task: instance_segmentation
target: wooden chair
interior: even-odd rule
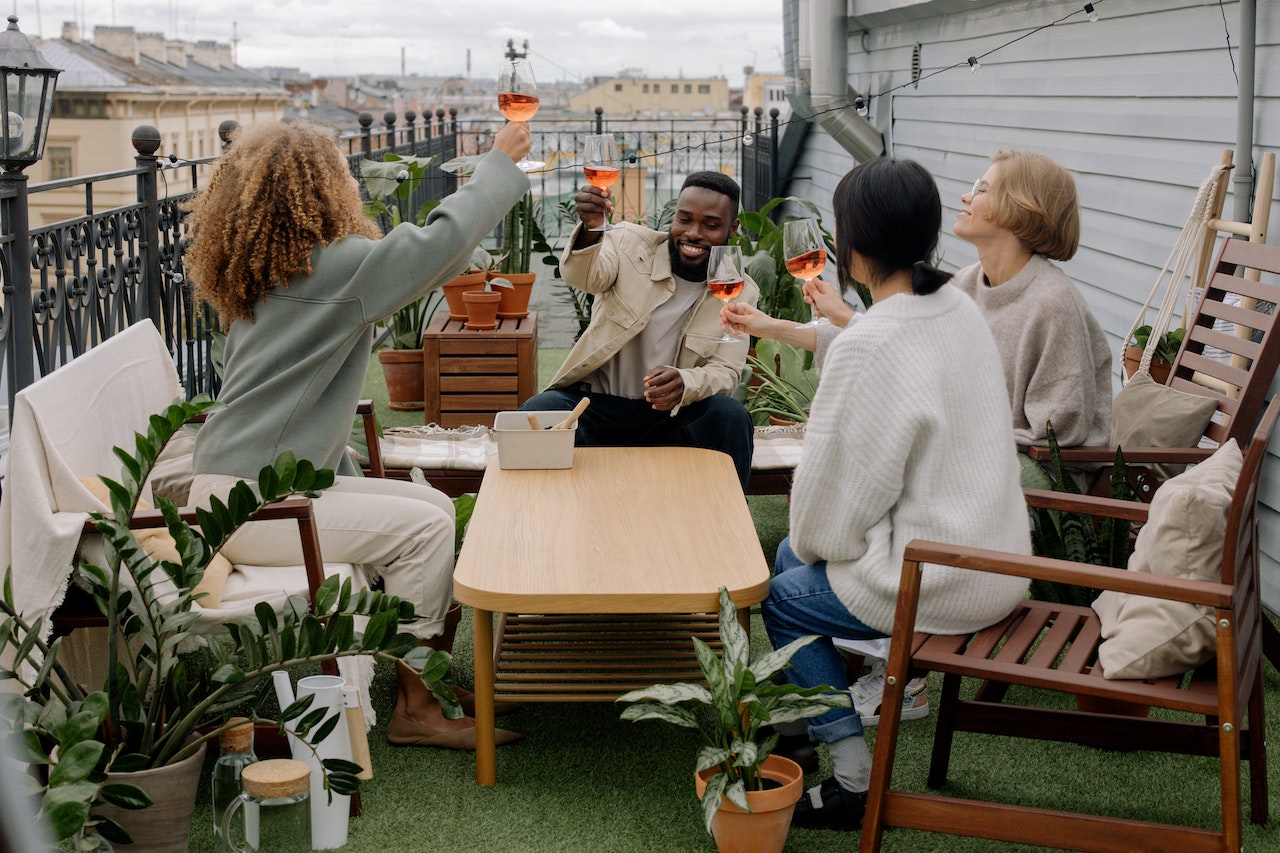
[[[1246,448],[1280,361],[1280,337],[1275,328],[1276,318],[1269,308],[1280,302],[1280,283],[1253,280],[1262,272],[1280,275],[1280,247],[1229,237],[1223,242],[1214,271],[1193,316],[1188,323],[1188,332],[1174,362],[1167,385],[1179,391],[1214,398],[1218,410],[1203,434],[1217,446],[1234,436],[1242,449]],[[1160,463],[1195,463],[1212,455],[1213,448],[1124,447],[1126,464],[1138,466]],[[1061,456],[1066,463],[1110,463],[1115,458],[1115,447],[1063,447]],[[1146,474],[1138,482],[1139,499],[1148,500],[1159,481]],[[1237,330],[1252,330],[1244,336],[1213,330],[1217,319],[1236,324]],[[1231,355],[1231,360],[1219,360],[1205,355],[1206,348],[1217,348]],[[1047,448],[1032,447],[1028,455],[1042,462],[1049,459]],[[1229,295],[1240,296],[1240,305],[1229,304]]]
[[[1250,761],[1250,813],[1254,823],[1265,823],[1268,813],[1261,664],[1262,624],[1258,568],[1257,490],[1266,448],[1280,412],[1280,404],[1269,406],[1248,446],[1227,519],[1219,584],[915,540],[906,548],[886,679],[885,711],[880,722],[860,852],[878,851],[886,825],[1089,851],[1238,851],[1241,847],[1240,760]],[[904,687],[913,669],[944,673],[928,786],[944,785],[955,730],[1059,741],[1105,748],[1145,749],[1218,757],[1223,816],[1220,831],[1077,813],[1057,809],[999,804],[891,789]],[[926,562],[1206,605],[1215,610],[1216,659],[1190,675],[1141,681],[1104,679],[1096,663],[1101,625],[1093,609],[1027,599],[1005,621],[968,636],[915,635],[915,615]],[[1076,696],[1097,708],[1088,712],[1012,704],[1005,693],[1012,684]],[[1085,497],[1072,500],[1107,515],[1144,521],[1147,505]],[[1123,713],[1137,704],[1194,714],[1194,718],[1161,719]],[[960,699],[961,680],[965,675],[983,680],[974,699]],[[1059,762],[1045,773],[1070,773],[1071,765]],[[1039,691],[1019,692],[1030,703]]]

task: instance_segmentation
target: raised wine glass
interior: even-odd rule
[[[508,59],[502,63],[498,78],[498,95],[499,109],[508,121],[529,121],[537,113],[539,105],[537,86],[528,60],[524,58]],[[527,155],[515,165],[524,171],[535,171],[545,167],[545,162],[532,160]]]
[[[743,262],[740,247],[736,245],[711,246],[707,271],[707,288],[713,296],[727,303],[741,294],[744,286]],[[714,343],[729,343],[741,341],[741,335],[726,332]]]
[[[817,277],[825,269],[826,257],[825,242],[816,218],[802,218],[784,221],[783,226],[783,242],[786,268],[791,275],[805,283]],[[826,318],[821,316],[814,306],[815,318],[804,324],[800,324],[795,328],[811,328],[831,322]]]
[[[586,180],[591,185],[601,189],[606,189],[614,184],[620,178],[620,161],[616,140],[612,134],[593,134],[585,137],[583,148],[583,167]],[[614,226],[607,220],[599,227],[587,229],[593,231],[610,231]]]

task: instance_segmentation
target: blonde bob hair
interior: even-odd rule
[[[354,234],[376,239],[382,234],[364,213],[360,194],[346,161],[331,135],[315,127],[285,120],[258,126],[236,135],[230,151],[222,157],[205,190],[189,204],[189,244],[183,259],[197,296],[213,304],[225,329],[236,319],[253,319],[254,304],[273,287],[286,286],[292,277],[313,273],[312,250]]]
[[[998,167],[998,179],[993,187],[992,222],[997,226],[1012,231],[1031,252],[1059,261],[1069,260],[1078,250],[1080,231],[1078,201],[1074,181],[1069,173],[1046,156],[1027,152],[1000,150],[990,158]]]

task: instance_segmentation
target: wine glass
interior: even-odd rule
[[[707,287],[712,295],[727,303],[741,294],[744,286],[743,262],[740,247],[736,245],[711,246],[707,274]],[[728,343],[742,341],[741,335],[726,332],[713,343]]]
[[[783,236],[785,264],[788,272],[797,279],[807,282],[817,277],[825,269],[826,255],[825,242],[816,218],[802,218],[785,221],[783,225]],[[797,325],[796,328],[811,328],[831,322],[826,318],[819,315],[809,322]]]
[[[612,134],[593,134],[585,137],[583,148],[583,167],[586,180],[591,185],[601,189],[606,189],[615,183],[620,177],[620,161],[616,140]],[[614,226],[607,220],[599,227],[586,229],[592,231],[603,231],[612,230]]]
[[[515,58],[503,62],[498,77],[498,95],[499,109],[508,121],[527,121],[533,118],[539,108],[539,100],[536,83],[528,60],[523,58]],[[546,162],[530,160],[527,155],[515,165],[525,172],[542,169]]]

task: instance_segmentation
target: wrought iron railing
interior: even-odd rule
[[[134,132],[135,162],[133,168],[33,185],[29,195],[82,190],[84,214],[28,229],[26,209],[15,209],[23,196],[10,181],[0,180],[0,273],[4,296],[0,333],[0,380],[12,411],[12,396],[32,379],[43,376],[140,319],[148,318],[157,325],[172,353],[187,395],[215,391],[217,382],[210,359],[210,337],[218,323],[208,307],[196,303],[183,268],[184,204],[193,197],[215,157],[189,161],[156,157],[162,139],[156,129],[142,125]],[[597,113],[594,123],[572,120],[538,122],[534,135],[534,155],[548,162],[548,169],[532,175],[535,195],[543,199],[542,225],[552,239],[568,234],[569,223],[555,217],[556,203],[571,199],[581,183],[581,136],[595,131],[617,134],[629,165],[646,168],[624,169],[623,181],[644,179],[644,206],[638,215],[657,222],[666,203],[675,197],[685,173],[705,168],[726,171],[741,180],[744,208],[756,209],[773,196],[776,180],[772,172],[777,136],[776,110],[767,127],[758,108],[752,118],[744,108],[739,118],[618,121]],[[356,177],[363,158],[380,159],[387,151],[435,159],[408,201],[411,209],[455,191],[458,179],[438,168],[457,155],[487,152],[500,122],[459,120],[455,111],[437,110],[434,117],[407,113],[401,125],[390,112],[377,128],[369,115],[361,115],[361,132],[340,138]],[[94,193],[108,183],[132,180],[136,185],[136,201],[106,210],[95,209]],[[23,335],[14,318],[30,315],[31,331]],[[30,276],[20,274],[26,262],[17,246],[29,247]],[[26,364],[15,373],[14,361]]]

